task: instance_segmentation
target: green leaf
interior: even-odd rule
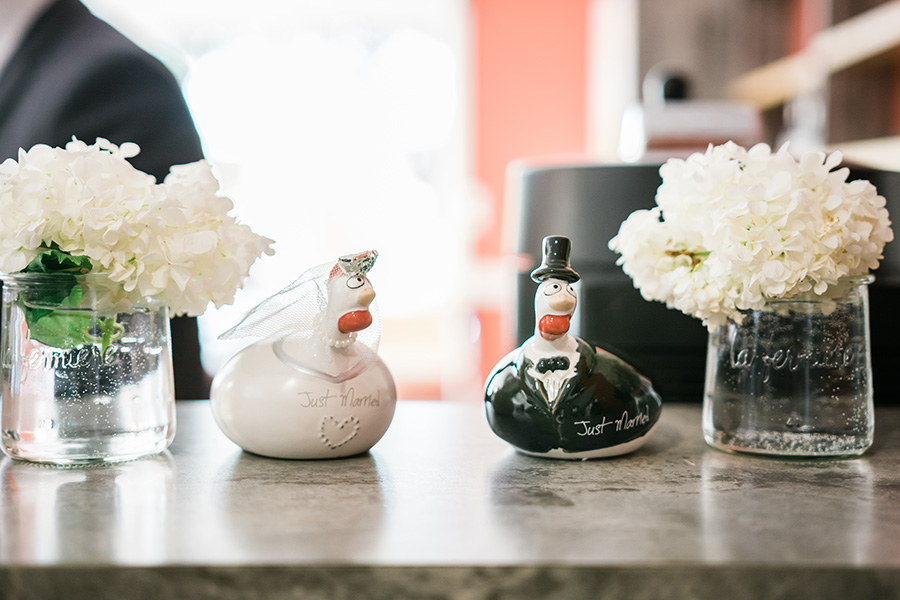
[[[49,346],[63,349],[72,348],[92,342],[89,334],[94,322],[91,314],[73,313],[58,311],[53,311],[28,324],[32,339]]]
[[[74,275],[90,272],[92,265],[88,257],[71,255],[60,250],[54,243],[35,257],[21,272],[28,273],[56,274],[64,279],[61,285],[45,288],[38,288],[40,292],[30,291],[24,296],[22,308],[33,339],[44,344],[59,348],[73,348],[82,344],[93,343],[97,339],[90,334],[95,322],[91,314],[70,310],[54,310],[79,307],[83,297],[83,289]]]
[[[74,256],[60,250],[54,242],[50,247],[39,253],[22,271],[26,273],[63,273],[82,274],[90,272],[93,266],[89,258],[85,256]]]

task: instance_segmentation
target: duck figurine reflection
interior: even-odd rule
[[[252,338],[256,340],[229,360],[213,380],[210,396],[214,418],[226,436],[245,450],[265,456],[292,459],[316,459],[344,457],[365,452],[381,439],[392,421],[396,403],[396,387],[391,373],[376,353],[382,326],[374,303],[375,292],[367,275],[378,255],[374,250],[345,256],[307,271],[298,280],[252,309],[238,325],[221,335],[222,339]]]
[[[548,236],[543,241],[543,258],[541,266],[532,272],[532,279],[539,284],[535,297],[536,332],[520,347],[501,360],[487,378],[485,386],[485,403],[488,422],[495,433],[522,453],[556,459],[586,459],[621,455],[637,449],[646,442],[658,422],[662,404],[650,381],[624,360],[569,333],[570,322],[577,304],[577,296],[573,284],[581,278],[569,263],[571,241],[564,236]]]

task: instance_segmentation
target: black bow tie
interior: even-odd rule
[[[549,371],[565,370],[569,368],[569,358],[562,356],[561,357],[543,358],[538,361],[536,367],[539,373],[545,373]]]

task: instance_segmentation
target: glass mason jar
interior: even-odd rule
[[[873,443],[874,417],[867,286],[874,276],[844,277],[822,296],[809,293],[786,299],[769,300],[764,310],[747,311],[741,323],[730,321],[709,334],[703,414],[703,431],[706,442],[712,446],[727,451],[789,457],[846,457],[863,454]]]
[[[150,299],[138,306],[122,302],[122,289],[101,275],[13,274],[2,276],[2,333],[0,337],[0,410],[3,451],[13,458],[45,463],[68,464],[125,461],[165,450],[175,435],[175,406],[168,306]]]

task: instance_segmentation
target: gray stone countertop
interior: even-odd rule
[[[852,460],[792,461],[730,455],[708,448],[702,440],[699,405],[665,405],[657,433],[640,451],[620,458],[582,462],[555,461],[518,455],[488,429],[481,403],[401,402],[389,432],[367,455],[332,461],[282,461],[245,454],[217,429],[207,401],[178,404],[178,435],[168,451],[157,457],[98,468],[56,469],[1,459],[0,466],[0,598],[53,598],[218,598],[431,598],[497,599],[506,598],[732,598],[900,598],[900,408],[880,408],[876,417],[876,444],[864,457]]]

